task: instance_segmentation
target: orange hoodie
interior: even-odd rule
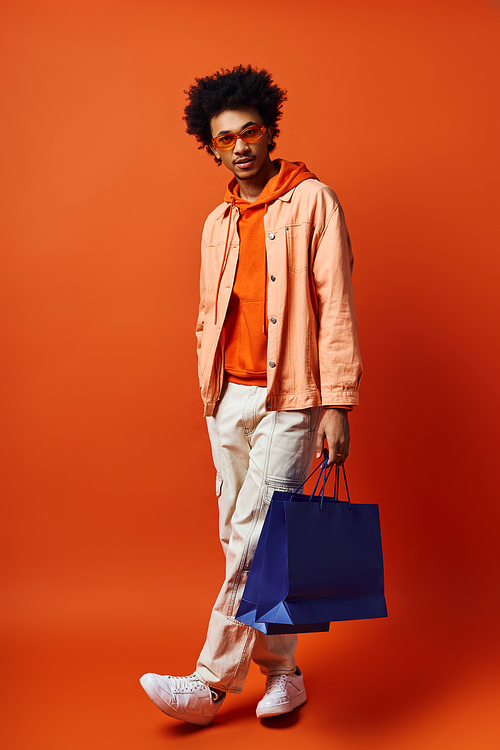
[[[301,162],[291,162],[278,159],[273,162],[280,167],[279,173],[270,179],[257,199],[252,203],[241,198],[239,192],[239,185],[234,177],[229,184],[224,199],[239,209],[238,231],[240,239],[240,249],[235,281],[224,325],[225,333],[225,370],[227,381],[249,385],[265,386],[267,382],[267,265],[265,245],[264,216],[270,203],[303,181],[318,178]]]

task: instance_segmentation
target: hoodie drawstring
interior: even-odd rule
[[[265,254],[264,285],[264,294],[263,317],[263,334],[267,336],[267,300],[268,278],[267,248],[265,244]],[[265,208],[265,215],[266,215],[270,204],[266,201]]]
[[[230,210],[228,220],[228,227],[226,237],[225,245],[221,267],[218,280],[216,293],[215,304],[214,324],[217,325],[218,300],[219,296],[220,286],[225,267],[227,256],[228,243],[230,230],[232,217],[232,211],[234,204],[234,198],[231,199]]]

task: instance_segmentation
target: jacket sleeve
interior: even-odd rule
[[[203,332],[204,328],[205,312],[206,307],[205,302],[204,262],[205,250],[204,237],[202,239],[200,275],[200,299],[196,329],[196,330],[198,365],[198,371],[201,378],[200,369],[200,356]]]
[[[314,250],[313,271],[318,307],[318,351],[322,402],[323,406],[353,406],[359,403],[358,390],[362,372],[362,365],[357,336],[357,325],[352,284],[353,257],[350,240],[343,212],[340,204],[336,203],[329,215],[322,231],[316,239]]]

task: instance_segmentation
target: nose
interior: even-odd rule
[[[235,153],[244,153],[248,151],[249,149],[249,144],[248,144],[240,138],[238,138],[235,144],[233,151]]]

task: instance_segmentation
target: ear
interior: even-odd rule
[[[218,166],[221,166],[222,164],[222,160],[220,157],[219,151],[216,149],[212,147],[210,147],[210,150],[213,154],[215,158],[215,160]]]
[[[266,134],[267,136],[267,142],[270,146],[273,140],[273,128],[274,127],[270,126],[268,127],[267,128]]]

